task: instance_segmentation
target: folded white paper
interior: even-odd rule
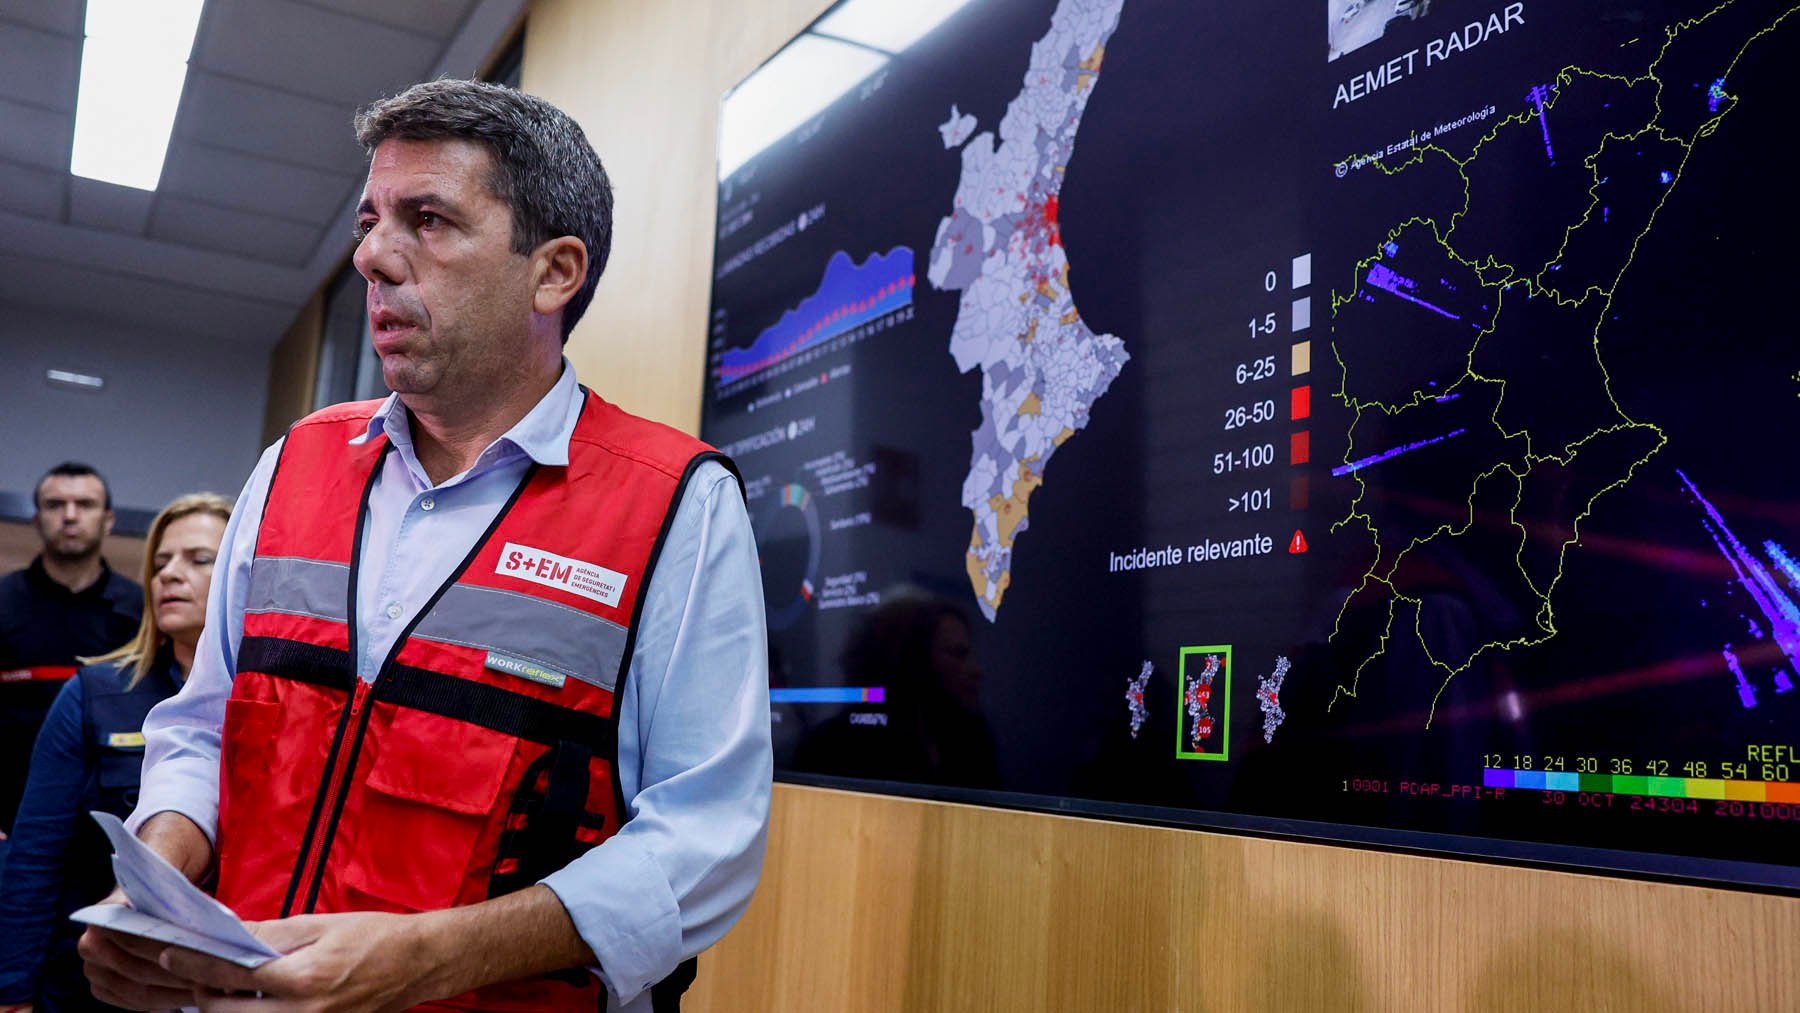
[[[256,938],[231,910],[203,892],[159,855],[129,833],[117,816],[98,811],[90,813],[106,834],[114,848],[113,865],[117,881],[131,905],[95,904],[72,913],[73,920],[193,949],[247,967],[254,968],[281,955]]]

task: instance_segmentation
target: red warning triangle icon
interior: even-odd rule
[[[1287,550],[1291,554],[1305,554],[1308,550],[1308,544],[1302,532],[1297,529],[1294,533]]]

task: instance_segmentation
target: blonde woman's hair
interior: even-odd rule
[[[202,492],[180,496],[165,507],[154,519],[147,534],[141,576],[144,599],[144,608],[139,628],[133,639],[117,649],[98,656],[77,659],[84,664],[117,663],[123,667],[129,665],[132,675],[127,688],[135,688],[149,672],[158,652],[170,640],[156,625],[151,596],[151,588],[157,571],[156,558],[166,527],[174,521],[194,514],[211,514],[229,522],[232,503],[218,494]]]

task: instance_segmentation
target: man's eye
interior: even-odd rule
[[[422,228],[434,228],[444,223],[443,219],[434,213],[428,212],[422,212],[419,216],[419,223]]]
[[[374,224],[372,220],[359,221],[353,226],[352,233],[352,238],[354,242],[359,243],[365,239],[371,230]]]

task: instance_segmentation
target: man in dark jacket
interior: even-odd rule
[[[78,657],[102,654],[122,646],[134,636],[141,618],[143,591],[137,583],[113,571],[101,556],[101,545],[114,523],[110,490],[95,468],[67,461],[48,471],[35,488],[33,521],[44,547],[28,567],[0,578],[0,838],[11,830],[36,736],[50,704],[63,684],[76,670]]]

